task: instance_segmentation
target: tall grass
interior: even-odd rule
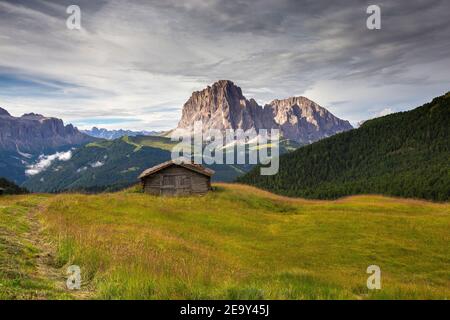
[[[84,287],[92,289],[95,298],[106,299],[344,299],[450,298],[450,251],[449,247],[450,205],[373,196],[360,196],[334,201],[308,201],[283,198],[249,187],[237,185],[217,185],[214,192],[202,197],[166,198],[131,192],[96,195],[58,195],[48,200],[41,216],[49,237],[58,245],[57,263],[59,267],[74,264],[81,266]],[[366,268],[374,263],[382,268],[382,291],[369,291],[366,286]]]
[[[220,184],[205,197],[163,198],[144,195],[136,188],[113,194],[89,195],[65,194],[53,196],[28,195],[0,197],[0,299],[96,298],[101,299],[400,299],[448,299],[450,295],[450,205],[375,196],[359,196],[333,201],[311,201],[281,197],[248,186]],[[61,277],[55,280],[38,271],[38,259],[44,253],[39,244],[40,239],[52,245],[55,251],[52,268],[60,271]],[[72,264],[81,266],[83,295],[63,291],[65,269]],[[366,267],[373,264],[380,265],[382,272],[382,290],[369,291],[366,286]],[[31,213],[38,217],[45,231],[39,233]]]
[[[52,281],[41,274],[37,272],[37,259],[41,253],[36,243],[38,239],[34,233],[38,231],[30,218],[30,212],[37,209],[38,204],[46,200],[46,197],[26,195],[28,196],[4,196],[0,197],[0,300],[11,299],[65,299],[70,297]]]

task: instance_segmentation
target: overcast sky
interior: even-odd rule
[[[93,127],[157,130],[174,128],[181,115],[182,106],[192,93],[220,79],[230,79],[240,86],[247,98],[255,98],[261,105],[275,98],[303,95],[326,107],[337,116],[353,123],[382,114],[410,109],[450,90],[450,0],[369,1],[227,0],[90,1],[46,1],[42,0],[0,1],[0,106],[17,116],[29,111],[62,118],[82,128]],[[80,5],[82,30],[70,30],[66,27],[67,7],[72,4]],[[381,6],[381,30],[368,30],[366,26],[368,4]]]

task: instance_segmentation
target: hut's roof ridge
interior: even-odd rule
[[[210,177],[211,176],[215,173],[215,171],[208,168],[206,168],[199,164],[196,164],[191,161],[185,159],[179,160],[181,159],[178,159],[174,160],[170,160],[154,166],[142,172],[140,176],[137,178],[141,179],[146,177],[157,172],[170,166],[175,165],[181,166],[185,168],[199,173]]]

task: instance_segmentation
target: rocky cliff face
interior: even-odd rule
[[[70,124],[65,126],[62,120],[54,118],[45,117],[41,115],[32,113],[24,115],[20,117],[13,117],[5,110],[0,108],[0,150],[25,153],[38,153],[46,150],[59,148],[65,146],[80,145],[94,140],[92,138],[80,132]]]
[[[240,129],[247,130],[253,128],[257,130],[274,128],[279,129],[283,137],[304,144],[313,142],[340,132],[352,129],[350,123],[336,117],[323,107],[304,97],[294,97],[282,100],[275,100],[263,107],[259,106],[254,99],[247,100],[243,94],[241,89],[228,80],[221,80],[201,91],[194,92],[183,108],[181,120],[177,128],[187,128],[197,121],[202,121],[205,130],[212,129]]]
[[[221,80],[201,91],[194,92],[190,98],[183,107],[182,117],[177,128],[187,128],[192,125],[196,121],[202,121],[205,129],[217,129],[221,130],[228,129],[242,129],[247,130],[253,128],[258,128],[262,127],[261,108],[253,99],[248,100],[243,96],[241,88],[234,85],[231,81]]]
[[[288,139],[303,143],[310,143],[333,135],[337,133],[352,129],[351,124],[347,121],[339,119],[326,109],[320,106],[314,102],[304,97],[293,97],[281,100],[275,100],[271,102],[264,107],[264,111],[272,115],[274,120],[277,124],[284,137]]]

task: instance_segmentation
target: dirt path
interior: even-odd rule
[[[45,237],[43,228],[39,219],[39,213],[43,211],[45,207],[44,205],[39,205],[38,207],[30,210],[27,215],[30,223],[30,231],[28,239],[34,247],[38,249],[38,253],[36,255],[36,277],[50,281],[54,285],[56,290],[65,292],[69,299],[87,299],[92,298],[94,292],[82,286],[81,290],[68,290],[66,284],[67,277],[64,271],[66,268],[57,268],[55,263],[56,255],[56,244],[50,241]]]

